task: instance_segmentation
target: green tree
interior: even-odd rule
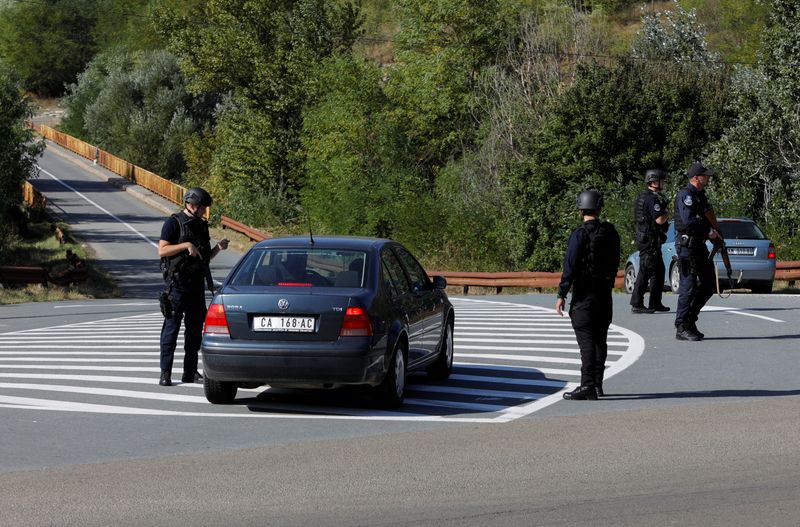
[[[385,117],[390,108],[387,97],[381,88],[381,72],[376,66],[352,57],[330,59],[321,70],[320,81],[325,88],[318,103],[305,114],[303,139],[307,152],[307,180],[303,192],[303,204],[311,219],[324,232],[400,238],[416,250],[432,243],[430,232],[439,219],[429,183],[415,172],[412,160],[403,155],[404,137]]]
[[[357,7],[321,0],[209,0],[193,7],[184,15],[173,9],[163,9],[157,12],[160,28],[170,47],[179,57],[193,93],[230,93],[229,104],[217,114],[217,120],[202,136],[205,145],[194,144],[190,161],[190,179],[198,180],[210,173],[218,180],[243,181],[248,184],[247,195],[252,188],[265,193],[280,188],[288,201],[266,215],[289,209],[303,181],[304,154],[300,140],[303,110],[314,102],[309,95],[315,92],[317,66],[324,58],[350,50],[359,33],[359,16]],[[261,225],[265,218],[247,218]]]
[[[43,145],[32,141],[33,133],[25,124],[26,119],[30,118],[33,112],[30,103],[24,98],[21,82],[6,64],[0,61],[0,245],[6,246],[8,235],[12,234],[14,226],[12,220],[22,201],[22,184],[26,179],[35,175],[35,159],[41,152]]]
[[[197,103],[186,91],[183,77],[174,56],[164,50],[127,53],[113,52],[98,55],[80,77],[78,83],[72,85],[65,100],[68,113],[65,122],[65,129],[83,136],[88,141],[116,155],[168,178],[177,178],[185,171],[183,144],[199,127],[200,118],[193,114]]]
[[[67,84],[73,82],[98,49],[92,30],[97,20],[97,0],[56,0],[44,2],[12,1],[0,6],[0,54],[21,78],[26,89],[43,96],[57,96],[62,94]]]
[[[527,166],[532,146],[538,139],[539,131],[551,117],[554,105],[574,81],[577,66],[593,55],[607,53],[608,44],[608,20],[604,13],[575,10],[567,6],[557,6],[523,18],[517,34],[510,40],[496,64],[483,69],[477,83],[475,101],[471,113],[479,124],[476,146],[459,159],[449,163],[437,179],[437,196],[445,208],[449,242],[448,253],[473,269],[525,269],[529,254],[539,238],[526,218],[540,210],[543,215],[551,199],[546,199],[547,203],[532,203],[518,185],[531,177]]]
[[[709,159],[723,176],[715,190],[725,211],[729,213],[751,216],[761,223],[778,246],[780,258],[795,259],[800,257],[800,166],[800,113],[797,108],[800,95],[800,12],[796,2],[789,0],[772,0],[769,23],[765,32],[761,59],[755,68],[740,68],[734,79],[734,94],[729,107],[736,117],[735,124],[727,129],[723,138],[712,147]]]
[[[482,68],[493,63],[506,46],[516,30],[519,13],[519,3],[509,0],[446,0],[435,2],[423,0],[400,0],[396,5],[399,30],[395,37],[396,65],[389,71],[385,89],[392,108],[390,118],[403,130],[408,142],[408,148],[414,152],[415,162],[433,182],[437,172],[451,157],[460,155],[464,148],[474,142],[476,127],[471,113],[476,85]]]
[[[674,4],[674,10],[657,11],[652,14],[646,14],[642,19],[642,27],[637,34],[633,46],[632,53],[634,57],[645,60],[685,63],[691,62],[702,63],[716,62],[719,56],[709,50],[706,38],[706,29],[698,22],[696,9],[686,10],[677,0],[673,0]]]

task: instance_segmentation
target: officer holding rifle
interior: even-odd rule
[[[197,370],[199,349],[201,344],[203,323],[206,313],[204,284],[214,291],[208,263],[221,251],[227,249],[229,241],[223,238],[212,249],[207,222],[204,217],[213,200],[207,191],[199,187],[187,189],[184,199],[184,210],[170,216],[163,225],[158,247],[158,254],[161,259],[166,288],[160,298],[162,312],[165,318],[160,336],[160,361],[161,373],[159,384],[163,386],[172,386],[171,374],[177,341],[182,322],[185,323],[184,340],[183,383],[203,383],[203,377]]]
[[[693,162],[688,169],[689,184],[678,192],[675,202],[676,251],[678,255],[680,278],[679,296],[675,322],[677,340],[692,341],[701,341],[705,335],[699,331],[696,324],[701,309],[713,295],[716,287],[715,263],[711,260],[705,241],[709,240],[718,244],[722,242],[714,212],[706,196],[705,189],[709,184],[713,171],[704,166],[699,162]]]

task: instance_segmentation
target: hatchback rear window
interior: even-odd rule
[[[766,239],[766,237],[756,225],[755,223],[747,221],[729,220],[725,221],[720,221],[719,225],[722,235],[726,239]]]
[[[247,255],[230,282],[233,285],[282,286],[347,287],[363,287],[365,271],[366,253],[361,251],[326,249],[288,249],[269,248],[253,250]]]

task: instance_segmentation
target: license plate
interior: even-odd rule
[[[728,250],[729,255],[742,255],[753,256],[755,252],[755,249],[750,247],[729,247]]]
[[[260,331],[289,332],[313,332],[315,329],[315,317],[281,316],[255,316],[253,319],[253,331]]]

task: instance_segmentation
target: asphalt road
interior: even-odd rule
[[[56,146],[50,144],[39,162],[39,177],[30,182],[47,197],[48,204],[53,213],[68,221],[76,235],[91,245],[96,255],[120,285],[123,296],[131,298],[156,298],[163,284],[158,266],[157,247],[162,224],[168,215],[179,210],[177,206],[93,164],[89,161]],[[216,279],[222,279],[241,255],[223,250],[212,262],[212,273]]]
[[[364,407],[343,413],[323,395],[286,394],[277,398],[260,396],[222,411],[194,400],[203,394],[196,386],[180,385],[167,392],[155,384],[156,347],[148,356],[149,318],[156,310],[157,270],[141,271],[156,260],[152,247],[166,213],[131,193],[110,188],[81,161],[47,152],[41,166],[109,213],[97,212],[51,177],[46,194],[126,284],[131,276],[138,284],[125,287],[126,299],[0,307],[0,525],[175,525],[224,523],[230,525],[795,525],[800,503],[800,405],[797,358],[800,312],[796,296],[735,294],[729,298],[714,297],[698,323],[708,338],[700,343],[675,342],[672,314],[632,315],[624,295],[615,296],[619,370],[606,383],[607,398],[597,402],[558,401],[559,393],[573,382],[575,365],[563,360],[545,377],[562,385],[531,388],[543,398],[514,406],[535,411],[500,420],[500,379],[492,394],[440,396],[471,408],[470,413],[428,413],[437,419],[396,419]],[[456,362],[471,353],[469,309],[487,316],[541,318],[541,334],[560,331],[564,323],[552,315],[552,294],[457,298],[465,323],[457,329]],[[104,340],[105,331],[116,334],[125,354],[142,353],[142,373],[115,373],[142,379],[140,384],[108,383],[69,377],[73,346],[85,357],[91,343],[81,339]],[[38,344],[34,332],[55,327],[53,345]],[[35,389],[25,383],[53,382],[57,365],[63,369],[57,388]],[[126,333],[140,335],[143,351],[125,341]],[[109,369],[109,358],[82,363]],[[493,374],[524,365],[494,365]],[[664,302],[675,309],[676,296],[666,293]],[[64,363],[43,354],[66,353]],[[51,380],[25,379],[40,371]],[[420,380],[415,387],[424,392],[434,389]],[[497,334],[497,345],[508,341],[508,335]]]

